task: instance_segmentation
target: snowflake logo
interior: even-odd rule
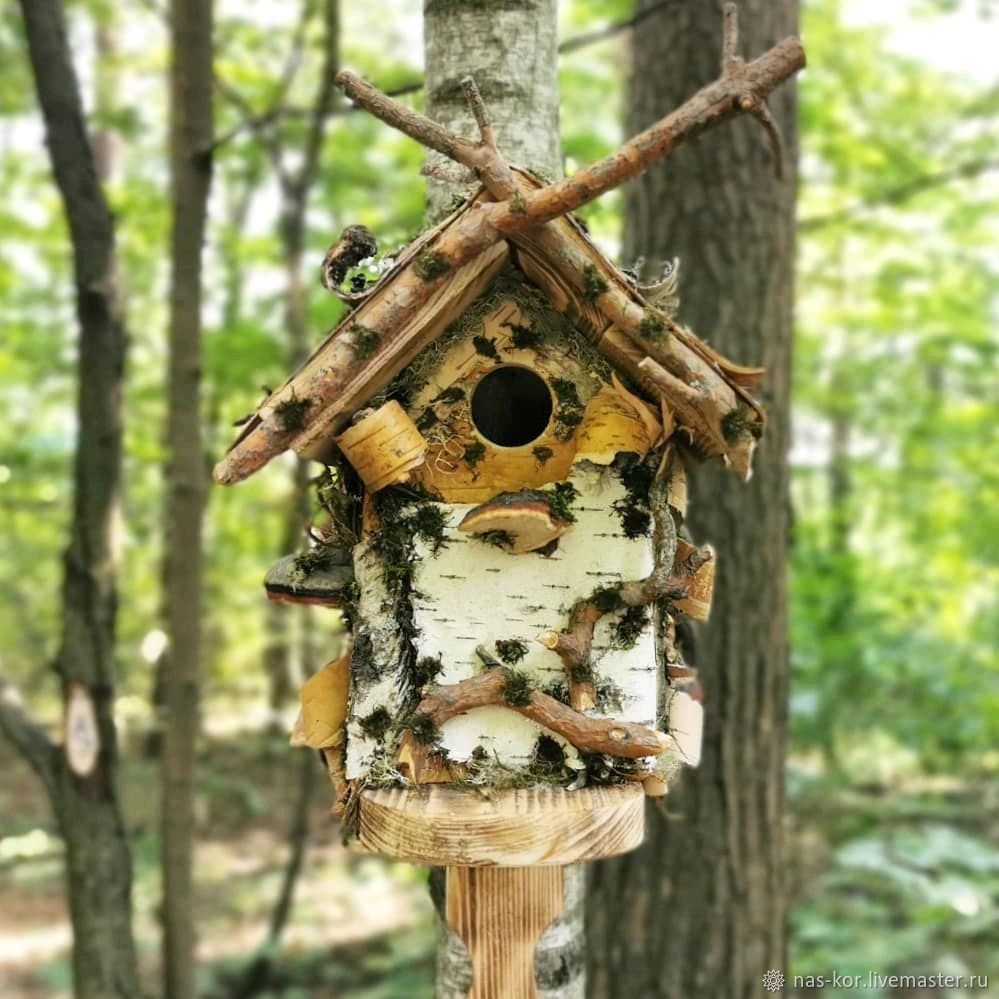
[[[762,979],[762,985],[767,991],[775,993],[780,991],[784,988],[785,982],[785,977],[782,972],[776,969],[770,969],[764,975]]]

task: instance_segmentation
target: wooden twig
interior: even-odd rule
[[[494,130],[486,108],[474,79],[469,75],[462,79],[461,84],[464,95],[478,127],[481,143],[489,148],[496,149]]]
[[[722,69],[723,76],[732,71],[743,61],[738,54],[739,30],[737,4],[730,2],[723,6],[723,42]]]
[[[424,716],[438,728],[450,719],[478,707],[503,706],[533,720],[565,738],[579,750],[633,758],[659,755],[672,743],[668,736],[640,724],[613,719],[586,716],[552,697],[534,689],[513,704],[507,697],[508,685],[515,674],[504,667],[494,667],[481,674],[456,683],[431,687],[417,706],[416,717]]]

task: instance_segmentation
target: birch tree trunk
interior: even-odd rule
[[[163,974],[165,999],[193,999],[195,938],[193,928],[194,772],[199,725],[202,593],[202,525],[207,471],[200,437],[202,257],[211,169],[212,117],[212,0],[172,0],[170,8],[172,62],[170,72],[170,158],[172,189],[171,286],[170,300],[165,580],[169,658],[164,687],[165,714],[162,788]]]
[[[87,135],[79,85],[69,51],[63,8],[57,0],[24,0],[21,4],[34,80],[44,122],[50,161],[64,206],[72,242],[79,349],[78,433],[74,466],[74,499],[69,545],[65,553],[60,646],[55,665],[63,691],[65,739],[59,747],[18,706],[0,679],[0,729],[44,781],[66,849],[67,890],[74,938],[73,969],[76,999],[131,999],[140,994],[131,924],[131,860],[118,789],[119,759],[113,715],[115,683],[114,649],[117,563],[115,537],[120,508],[122,437],[121,403],[126,337],[117,283],[114,222],[99,182],[99,168]]]
[[[701,629],[688,660],[699,666],[705,691],[706,723],[701,768],[684,774],[665,811],[648,808],[645,847],[624,857],[594,865],[588,909],[591,996],[654,999],[742,999],[762,996],[761,976],[769,968],[784,968],[784,914],[781,851],[787,680],[785,581],[788,524],[789,375],[793,262],[795,122],[792,85],[773,95],[772,109],[788,148],[783,181],[775,180],[767,145],[754,122],[743,120],[703,137],[642,176],[627,193],[626,247],[631,256],[680,258],[681,317],[728,357],[767,366],[764,399],[768,420],[751,481],[744,485],[720,468],[699,466],[692,475],[688,526],[695,541],[711,541],[718,553],[718,575],[711,621]],[[716,74],[720,59],[721,3],[679,0],[648,19],[635,35],[630,131],[635,132]],[[739,4],[743,52],[756,54],[797,28],[797,0],[744,0]],[[639,10],[655,5],[652,0],[639,0]]]
[[[425,0],[425,55],[427,115],[463,136],[479,137],[460,84],[462,77],[473,76],[488,109],[501,151],[509,161],[554,179],[564,176],[559,129],[559,110],[556,0],[508,0],[495,4],[457,3],[452,0]],[[581,865],[565,868],[565,912],[542,936],[535,953],[535,972],[539,998],[547,999],[577,999],[583,995],[585,984],[583,953],[583,871]],[[433,895],[438,912],[437,999],[465,999],[472,979],[466,947],[442,918],[444,895],[443,868],[431,873]],[[428,166],[433,172],[428,184],[428,214],[434,219],[446,213],[454,196],[468,194],[476,182],[435,153],[428,154]]]

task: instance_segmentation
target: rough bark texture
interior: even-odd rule
[[[710,338],[715,347],[744,362],[765,364],[768,425],[748,486],[712,467],[698,468],[691,478],[690,534],[717,547],[719,565],[713,617],[699,635],[697,653],[687,658],[700,666],[708,711],[701,769],[687,773],[669,800],[669,819],[657,808],[649,808],[646,846],[629,856],[596,865],[591,877],[589,971],[591,996],[684,999],[763,996],[760,978],[767,968],[784,966],[781,825],[787,666],[784,566],[788,525],[788,382],[791,328],[795,132],[793,88],[784,86],[771,101],[786,142],[788,163],[782,182],[774,179],[770,151],[757,123],[744,120],[706,136],[645,174],[628,192],[627,254],[681,259],[681,318]],[[720,4],[677,0],[651,19],[636,37],[631,130],[641,127],[717,74],[721,55],[718,32]],[[756,54],[797,28],[796,0],[747,0],[740,5],[743,52]]]
[[[498,146],[509,160],[547,176],[562,177],[563,169],[559,127],[559,95],[557,81],[557,29],[555,0],[498,0],[488,3],[457,3],[452,0],[426,0],[424,7],[427,112],[430,117],[462,135],[477,139],[478,132],[461,85],[463,77],[473,76],[490,115]],[[536,951],[539,994],[548,999],[578,999],[584,988],[581,867],[565,868],[566,912],[543,934]],[[466,948],[441,919],[437,967],[437,999],[455,999],[466,996],[471,977]],[[428,209],[431,218],[444,214],[454,195],[470,191],[475,181],[454,179],[450,182],[429,180]],[[429,153],[428,167],[452,172],[455,166],[435,153]]]
[[[62,7],[56,0],[25,0],[22,5],[30,56],[52,167],[63,201],[72,240],[77,313],[80,333],[77,449],[74,470],[74,505],[63,587],[62,639],[55,666],[62,683],[65,704],[83,702],[94,725],[84,732],[87,766],[71,766],[70,755],[51,743],[43,732],[12,704],[0,682],[0,727],[45,782],[66,848],[67,887],[74,937],[73,965],[76,999],[131,999],[139,994],[131,926],[131,862],[117,785],[118,755],[114,723],[115,523],[119,513],[122,444],[121,399],[126,337],[116,283],[114,225],[99,182],[97,165],[88,140],[79,87],[70,56]],[[78,733],[68,731],[64,746],[80,748]]]
[[[170,655],[165,680],[162,829],[164,995],[169,999],[190,999],[194,996],[193,863],[195,750],[199,732],[199,691],[201,667],[202,525],[206,482],[201,437],[201,334],[202,256],[211,168],[213,71],[212,66],[212,0],[172,0],[170,11],[172,58],[170,73],[170,158],[172,189],[171,288],[170,303],[165,584]]]
[[[487,3],[458,0],[424,0],[427,114],[457,134],[477,139],[476,129],[460,81],[470,74],[475,80],[490,115],[498,145],[509,161],[553,178],[562,175],[557,76],[557,39],[556,0],[491,0]],[[431,179],[428,185],[428,208],[431,219],[444,216],[455,194],[468,194],[476,185],[473,177],[432,151],[427,160],[428,169],[441,171],[441,179]]]

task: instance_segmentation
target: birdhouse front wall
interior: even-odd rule
[[[585,462],[575,465],[570,480],[579,493],[572,509],[577,519],[551,554],[513,554],[457,529],[472,504],[439,504],[445,515],[444,544],[434,553],[431,545],[417,540],[412,580],[412,622],[416,659],[438,659],[443,669],[434,682],[450,684],[481,673],[485,666],[476,649],[483,648],[500,661],[503,642],[519,641],[524,657],[514,664],[539,689],[565,698],[565,669],[558,655],[536,640],[545,633],[564,629],[572,604],[597,590],[649,573],[654,561],[649,537],[627,538],[614,506],[627,501],[627,492],[613,471]],[[596,713],[654,726],[660,696],[655,642],[650,620],[623,634],[621,612],[603,616],[595,630],[592,654]],[[365,776],[385,746],[362,724],[383,706],[393,715],[401,709],[399,692],[405,688],[399,629],[369,550],[363,549],[356,560],[367,636],[375,643],[372,654],[400,664],[399,670],[387,672],[355,698],[349,727],[347,777]],[[567,766],[579,765],[576,749],[534,722],[502,707],[481,707],[449,721],[442,727],[440,744],[451,760],[462,762],[483,751],[500,764],[512,768],[527,767],[535,753],[539,736],[546,735],[563,744]]]

